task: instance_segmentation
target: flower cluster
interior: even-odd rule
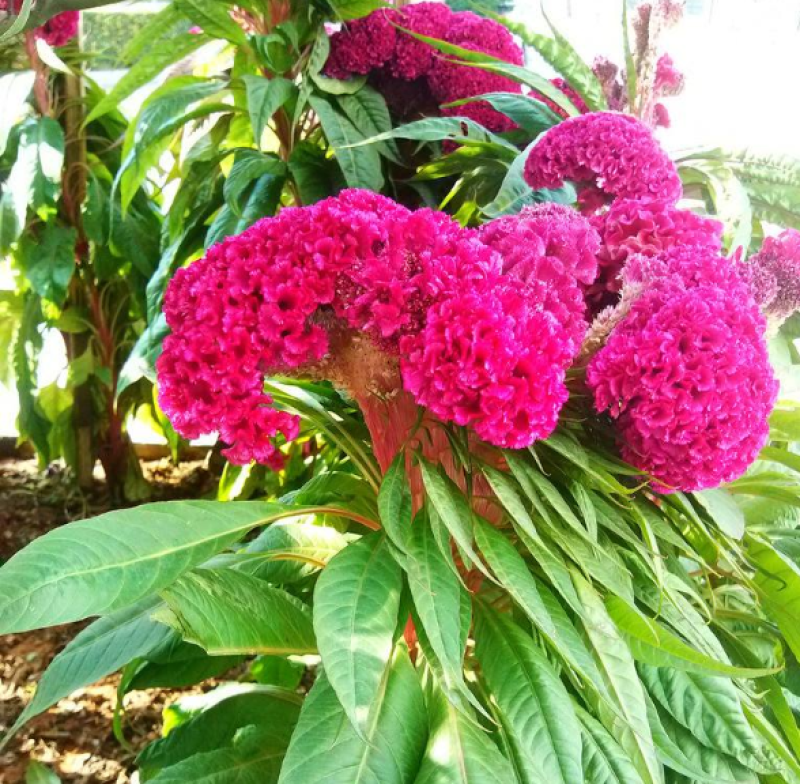
[[[606,196],[636,199],[663,199],[674,203],[680,197],[682,190],[680,179],[674,164],[657,142],[649,129],[632,116],[609,112],[597,112],[571,118],[549,129],[531,151],[525,166],[525,179],[535,189],[560,187],[566,179],[596,187]]]
[[[33,31],[35,37],[43,40],[52,47],[61,47],[77,36],[79,24],[79,11],[67,11],[54,16]],[[9,0],[0,0],[0,10],[8,12]],[[15,0],[15,11],[19,12],[22,6],[22,0]]]
[[[537,207],[526,207],[519,216],[500,218],[484,225],[479,232],[482,241],[502,255],[505,274],[536,290],[536,297],[563,327],[569,338],[573,356],[577,353],[586,331],[586,310],[581,285],[588,285],[596,278],[599,237],[587,219],[568,207],[556,204],[548,204]]]
[[[524,446],[551,433],[566,395],[564,377],[579,340],[561,326],[562,311],[577,325],[583,316],[571,313],[580,279],[590,277],[597,240],[588,222],[576,215],[571,223],[567,208],[530,210],[520,220],[519,237],[532,246],[527,257],[509,258],[505,275],[503,250],[516,231],[513,219],[489,233],[498,250],[445,215],[427,209],[412,212],[383,197],[363,191],[348,191],[307,208],[289,208],[211,249],[205,258],[178,272],[168,288],[164,311],[172,332],[158,361],[161,403],[178,431],[189,438],[217,430],[229,447],[225,454],[235,463],[255,459],[273,466],[281,465],[275,437],[293,438],[298,422],[274,408],[263,390],[264,375],[277,372],[330,377],[343,334],[364,335],[395,364],[406,390],[441,419],[472,427],[480,436],[500,446]],[[529,273],[548,275],[548,280],[530,280]],[[357,398],[365,389],[349,389]]]
[[[615,303],[621,285],[620,274],[627,260],[636,255],[654,257],[673,247],[690,245],[699,246],[715,251],[721,251],[723,226],[720,222],[676,207],[668,200],[639,201],[627,199],[616,199],[607,210],[592,217],[592,223],[599,232],[602,244],[598,256],[599,274],[586,291],[587,300],[594,313]]]
[[[776,329],[788,318],[800,308],[800,231],[788,229],[777,237],[765,239],[759,252],[753,256],[745,263],[740,262],[738,267],[743,278],[747,281],[758,304],[767,318],[772,330]]]
[[[388,105],[398,113],[408,115],[430,104],[442,105],[494,91],[521,92],[520,86],[511,80],[478,68],[459,65],[452,58],[442,55],[425,42],[408,34],[405,30],[446,41],[460,47],[487,54],[513,64],[522,65],[523,52],[506,28],[494,20],[483,18],[471,12],[453,12],[442,2],[423,2],[400,9],[378,9],[368,16],[348,23],[346,27],[331,36],[331,52],[324,71],[330,76],[344,80],[355,75],[369,75],[372,84],[385,95]],[[493,131],[509,130],[514,126],[509,119],[485,102],[473,102],[459,107],[442,108],[444,115],[465,116],[480,122]]]
[[[642,285],[642,293],[590,363],[586,375],[599,412],[607,411],[616,421],[623,458],[654,477],[657,489],[663,492],[675,488],[688,491],[710,488],[739,476],[755,458],[768,437],[768,417],[778,392],[764,341],[765,323],[750,293],[731,262],[707,247],[686,246],[674,248],[654,258],[636,257],[626,268],[626,276]]]

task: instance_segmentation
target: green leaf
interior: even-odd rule
[[[139,89],[145,86],[172,64],[183,59],[214,39],[204,34],[185,33],[160,40],[149,49],[146,57],[139,58],[106,96],[101,99],[90,113],[85,122],[89,123],[116,109],[127,98]]]
[[[333,558],[318,580],[314,594],[314,629],[319,650],[328,680],[336,693],[350,721],[361,738],[365,739],[371,711],[379,693],[385,671],[392,653],[394,631],[397,625],[402,585],[401,570],[390,553],[385,535],[375,532],[346,547]]]
[[[0,103],[4,110],[0,120],[0,157],[5,153],[10,132],[24,114],[27,104],[27,100],[33,86],[34,75],[32,71],[4,73],[0,78]]]
[[[575,708],[581,725],[583,780],[586,784],[642,784],[642,779],[623,750],[597,720],[581,708]]]
[[[747,782],[751,784],[757,784],[758,778],[754,773],[738,763],[732,758],[704,746],[687,730],[662,711],[658,711],[652,700],[648,699],[648,716],[652,733],[662,760],[670,768],[689,777],[711,784],[725,782]]]
[[[412,497],[406,474],[405,453],[401,450],[395,458],[383,477],[378,496],[378,508],[382,526],[390,540],[403,554],[407,554],[412,521]]]
[[[247,104],[252,126],[254,139],[259,147],[264,130],[275,113],[297,95],[297,88],[294,83],[282,77],[276,77],[269,79],[259,76],[247,75],[241,78],[246,86]]]
[[[131,606],[118,611],[98,620],[82,631],[58,653],[41,676],[34,695],[5,737],[4,743],[28,721],[48,709],[73,692],[97,681],[115,671],[134,659],[145,654],[172,636],[172,632],[151,619],[150,615],[159,602],[154,598],[147,598]]]
[[[748,539],[747,555],[757,568],[754,578],[756,586],[764,599],[765,609],[769,617],[776,621],[788,645],[796,657],[800,657],[800,567],[787,556],[777,550],[765,540]]]
[[[267,175],[277,178],[284,178],[287,166],[274,155],[267,155],[255,150],[241,150],[236,153],[232,167],[224,185],[224,197],[236,217],[241,219],[243,217],[240,201],[242,195],[253,181]]]
[[[299,192],[302,205],[309,205],[335,194],[345,186],[343,176],[339,167],[332,158],[327,158],[323,150],[310,142],[303,141],[293,149],[288,163],[290,171]]]
[[[476,122],[468,118],[458,117],[433,117],[409,123],[367,139],[362,139],[355,143],[355,149],[384,142],[394,139],[405,139],[419,141],[434,141],[455,140],[463,143],[467,140],[496,143],[502,147],[517,152],[517,148],[503,138],[492,133]]]
[[[368,15],[379,8],[385,8],[388,4],[383,0],[327,0],[333,10],[337,18],[343,21],[361,18]]]
[[[511,119],[532,137],[536,136],[562,121],[562,118],[543,103],[527,95],[505,92],[495,92],[466,98],[447,104],[447,107],[456,107],[478,101],[488,102],[491,106]]]
[[[649,693],[659,705],[702,744],[721,753],[727,754],[752,766],[763,769],[763,749],[746,718],[735,685],[728,679],[641,664],[640,671],[644,683]]]
[[[157,613],[156,618],[176,629],[185,640],[197,644],[212,655],[233,655],[258,653],[302,655],[316,653],[316,646],[310,608],[302,602],[284,591],[268,585],[257,578],[230,570],[214,571],[199,569],[185,575],[160,593],[170,611]]]
[[[60,784],[61,780],[52,770],[43,764],[31,758],[28,764],[25,776],[25,784]]]
[[[298,688],[305,672],[305,666],[300,662],[293,661],[285,657],[269,655],[256,657],[249,669],[249,676],[259,684],[275,686],[293,691]]]
[[[493,742],[484,729],[455,709],[442,691],[434,688],[428,696],[428,707],[431,729],[425,754],[414,784],[511,784],[517,781],[512,765]]]
[[[722,661],[718,661],[691,647],[657,621],[648,617],[619,597],[609,596],[606,600],[606,609],[617,627],[628,637],[633,656],[637,659],[651,665],[671,667],[695,673],[743,678],[755,678],[773,674],[779,670],[761,669],[752,669],[734,666]]]
[[[468,500],[461,491],[444,472],[440,466],[436,466],[424,459],[420,459],[419,464],[426,493],[438,516],[461,550],[466,566],[470,569],[470,559],[480,570],[485,571],[473,548],[474,532],[473,513]]]
[[[632,655],[607,612],[601,598],[590,584],[577,573],[573,572],[575,587],[584,606],[585,612],[583,623],[615,709],[611,710],[601,703],[598,711],[600,719],[606,728],[625,750],[645,784],[663,784],[663,774],[648,727],[645,693],[637,674]]]
[[[604,689],[600,673],[585,644],[554,596],[545,587],[538,584],[520,555],[506,537],[485,521],[479,520],[476,530],[476,541],[488,564],[503,586],[515,600],[534,625],[558,654],[587,684],[600,691]],[[545,591],[544,596],[540,591],[540,587]]]
[[[249,724],[238,732],[229,746],[199,753],[163,770],[154,777],[148,780],[150,784],[220,784],[277,784],[286,747],[274,743],[272,727],[264,727]]]
[[[627,87],[628,99],[628,110],[634,112],[636,108],[636,99],[638,90],[637,79],[637,71],[630,42],[630,29],[628,19],[628,5],[627,0],[623,0],[622,5],[622,23],[623,45],[625,64],[625,83]]]
[[[364,140],[363,136],[347,117],[336,110],[330,102],[318,96],[311,96],[308,101],[319,119],[326,137],[334,153],[349,187],[379,191],[383,188],[384,182],[378,150],[370,146],[355,146]]]
[[[416,673],[404,648],[400,645],[395,651],[390,668],[386,669],[372,715],[366,729],[366,742],[356,734],[325,674],[321,672],[306,700],[280,776],[280,784],[398,784],[413,782],[426,741],[427,731],[423,693]]]
[[[204,34],[217,38],[225,39],[238,46],[247,46],[247,38],[243,31],[231,16],[229,3],[218,0],[175,0],[175,5],[192,23],[200,27]]]
[[[297,582],[324,568],[333,557],[347,546],[347,539],[334,528],[305,523],[286,521],[271,525],[239,552],[237,569],[272,583],[279,584]]]
[[[21,241],[18,256],[19,261],[31,286],[39,296],[61,307],[66,299],[67,290],[75,269],[75,247],[78,235],[74,228],[66,228],[47,222],[37,238],[26,234]]]
[[[430,525],[423,515],[418,515],[412,526],[405,568],[414,605],[426,639],[441,669],[443,681],[442,686],[447,691],[449,696],[460,695],[469,701],[471,696],[464,683],[462,670],[464,654],[461,617],[462,598],[467,596],[451,561],[446,557],[437,543]]]
[[[580,726],[574,712],[569,695],[544,654],[516,625],[488,608],[482,608],[477,616],[478,622],[475,633],[477,657],[481,664],[483,676],[499,709],[500,719],[509,738],[525,783],[534,784],[543,779],[550,783],[571,784],[582,779],[581,746],[575,742],[580,733]]]
[[[229,749],[235,744],[237,733],[247,726],[256,725],[263,733],[263,739],[271,750],[286,750],[300,713],[302,698],[292,692],[268,686],[238,684],[234,687],[222,687],[203,696],[206,704],[186,722],[175,727],[164,737],[148,745],[137,757],[137,765],[148,776],[161,769],[168,769],[186,760],[190,760],[212,750]]]
[[[392,123],[388,107],[384,98],[379,92],[368,86],[364,86],[355,93],[342,95],[338,98],[337,103],[344,113],[365,137],[375,136],[392,130]],[[396,163],[400,163],[400,154],[395,142],[391,140],[379,146],[381,154]]]
[[[184,572],[232,544],[253,528],[299,512],[277,504],[247,502],[232,504],[202,501],[181,501],[143,505],[137,508],[115,511],[60,527],[38,538],[0,567],[0,633],[8,634],[72,621],[117,610],[166,587]]]

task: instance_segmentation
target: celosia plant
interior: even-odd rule
[[[588,367],[587,378],[598,412],[608,411],[616,421],[623,458],[655,477],[659,490],[704,490],[739,477],[758,455],[768,436],[767,420],[776,399],[777,388],[764,341],[765,323],[751,294],[732,263],[708,248],[687,246],[672,249],[655,258],[637,257],[626,271],[626,283],[640,285],[641,294]]]
[[[674,164],[654,138],[651,131],[632,116],[608,112],[597,112],[571,118],[548,130],[531,151],[525,165],[525,178],[533,189],[559,187],[567,180],[586,185],[597,190],[603,198],[659,199],[675,203],[682,193],[681,182]]]
[[[425,2],[398,9],[378,9],[368,16],[348,23],[331,37],[331,53],[325,68],[327,75],[344,80],[355,75],[369,75],[373,85],[383,93],[389,106],[399,115],[407,116],[436,104],[442,105],[490,92],[522,93],[520,85],[507,78],[476,68],[455,63],[456,58],[442,55],[427,43],[408,34],[407,30],[497,58],[516,65],[523,65],[523,53],[508,30],[499,23],[468,11],[453,13],[444,3]],[[462,106],[441,108],[442,114],[469,117],[495,132],[510,130],[515,126],[510,119],[484,102],[473,102]]]

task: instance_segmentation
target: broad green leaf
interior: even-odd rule
[[[157,12],[150,15],[146,22],[125,45],[120,57],[121,63],[130,64],[142,56],[153,44],[169,34],[176,26],[185,24],[183,16],[175,4],[170,3]]]
[[[456,107],[478,101],[486,101],[494,108],[511,119],[532,137],[537,137],[540,133],[561,122],[562,118],[543,103],[527,95],[505,92],[496,92],[465,98],[446,105],[450,107]]]
[[[194,24],[200,27],[204,34],[218,38],[225,39],[238,46],[247,46],[247,38],[244,32],[231,16],[231,6],[220,0],[175,0],[176,7]]]
[[[290,81],[282,77],[276,77],[268,79],[260,76],[247,75],[242,77],[245,85],[247,100],[247,104],[252,126],[254,139],[259,147],[264,130],[275,113],[297,95],[297,87]]]
[[[232,504],[198,501],[182,501],[151,504],[112,512],[57,528],[38,538],[0,567],[0,634],[14,633],[108,613],[127,606],[167,586],[183,573],[232,544],[253,528],[299,512],[280,505],[250,502]]]
[[[628,639],[634,658],[651,665],[671,667],[695,673],[743,678],[756,678],[772,674],[778,670],[760,669],[752,669],[734,666],[722,661],[718,661],[691,647],[658,621],[648,617],[619,597],[609,596],[606,600],[606,608],[610,616],[618,628]]]
[[[763,597],[766,612],[778,625],[788,645],[796,657],[800,657],[800,566],[765,540],[747,538],[747,555],[757,568],[754,579],[756,585]]]
[[[272,583],[279,584],[296,582],[324,568],[333,557],[347,545],[347,539],[334,528],[299,522],[287,521],[277,523],[267,528],[239,552],[240,559],[237,563],[237,569]]]
[[[580,727],[567,691],[544,654],[522,630],[504,617],[487,608],[482,608],[477,615],[476,640],[476,654],[481,665],[481,672],[498,707],[500,719],[512,746],[513,752],[526,784],[534,784],[541,780],[554,783],[569,784],[582,780],[581,746],[575,742],[580,734]]]
[[[339,167],[334,160],[326,157],[324,150],[304,140],[293,149],[288,162],[289,169],[299,192],[301,203],[305,205],[309,205],[335,194],[345,186],[343,176]]]
[[[382,95],[377,91],[368,86],[364,86],[355,93],[339,96],[337,103],[344,113],[366,138],[392,130],[392,122],[386,102]],[[386,157],[396,163],[400,163],[400,154],[394,141],[391,140],[379,146],[381,153]]]
[[[652,698],[682,726],[686,728],[701,744],[763,770],[763,748],[746,719],[736,687],[728,679],[641,664],[639,668],[643,682]]]
[[[60,784],[61,780],[50,768],[34,759],[31,759],[27,766],[25,777],[25,784]]]
[[[476,530],[476,540],[481,552],[500,583],[516,601],[534,625],[563,660],[584,680],[585,684],[599,691],[604,691],[604,686],[598,669],[583,641],[554,596],[545,588],[545,595],[540,594],[540,586],[517,551],[504,535],[485,521],[479,520]]]
[[[393,461],[383,478],[378,496],[378,508],[382,526],[390,540],[404,555],[407,551],[409,538],[411,533],[412,515],[412,498],[406,472],[404,451],[401,451]]]
[[[718,784],[734,782],[746,782],[750,784],[757,784],[758,778],[756,774],[739,764],[734,759],[702,745],[690,732],[679,724],[666,713],[658,711],[652,700],[648,699],[648,716],[651,730],[661,758],[665,765],[678,772],[709,784]]]
[[[300,713],[303,698],[292,692],[268,686],[238,684],[235,688],[222,687],[205,695],[207,704],[187,721],[171,729],[166,736],[148,745],[137,757],[137,765],[148,776],[161,769],[165,769],[209,751],[233,747],[238,732],[245,727],[255,724],[263,734],[263,739],[271,749],[286,749]]]
[[[642,784],[642,779],[625,753],[616,741],[594,717],[581,708],[576,708],[576,713],[581,723],[583,781],[587,784]]]
[[[241,196],[252,182],[259,179],[265,175],[270,175],[277,178],[284,178],[286,171],[286,165],[273,155],[267,155],[255,150],[240,150],[235,155],[233,164],[224,185],[223,193],[227,203],[236,217],[240,219],[243,218],[241,200]]]
[[[482,472],[497,498],[515,523],[534,539],[539,539],[539,534],[519,494],[516,484],[508,474],[488,466],[483,466]]]
[[[299,686],[305,672],[305,666],[299,661],[293,661],[285,657],[269,655],[264,655],[256,658],[252,663],[249,669],[249,676],[259,684],[275,686],[293,691]]]
[[[401,569],[392,557],[385,534],[375,532],[346,547],[333,558],[318,580],[314,594],[314,629],[319,650],[328,680],[338,697],[347,715],[360,737],[365,738],[371,710],[380,691],[384,673],[392,653],[394,631],[397,625],[402,585]]]
[[[159,612],[156,617],[176,629],[186,641],[195,643],[212,655],[229,655],[259,653],[301,655],[315,653],[316,649],[310,608],[298,599],[284,591],[268,585],[257,578],[230,570],[214,571],[199,569],[185,575],[160,593],[169,608],[168,612]]]
[[[387,3],[383,0],[327,0],[334,12],[337,18],[344,21],[361,18],[368,15],[378,9],[387,7]]]
[[[477,567],[484,571],[482,564],[476,555],[473,547],[474,533],[473,513],[468,500],[463,493],[444,472],[440,466],[436,466],[421,458],[419,463],[426,493],[439,518],[460,548],[467,567],[471,566],[470,561],[474,562]]]
[[[625,750],[645,784],[663,784],[663,773],[647,723],[645,693],[637,674],[632,655],[609,615],[600,597],[591,585],[577,573],[573,572],[575,587],[584,606],[583,623],[615,710],[607,708],[602,702],[599,706],[599,717],[606,728]]]
[[[42,232],[35,238],[27,234],[21,240],[17,257],[31,286],[41,298],[54,303],[59,307],[63,306],[67,294],[67,290],[75,269],[75,247],[78,235],[74,228],[67,228],[48,222],[42,228]]]
[[[154,777],[148,780],[150,784],[228,784],[277,784],[286,746],[275,743],[273,728],[256,725],[249,725],[244,727],[235,735],[231,744],[211,751],[202,751],[160,772]]]
[[[426,750],[414,784],[513,784],[517,779],[511,764],[503,755],[484,729],[455,709],[442,691],[434,688],[428,696],[428,709],[431,729]]]
[[[419,514],[411,527],[411,536],[408,547],[408,557],[404,565],[407,573],[409,586],[415,609],[422,628],[417,631],[423,635],[439,666],[443,681],[442,686],[452,698],[457,694],[471,702],[471,695],[464,683],[462,670],[464,653],[461,616],[462,601],[467,595],[452,565],[436,541],[431,526],[423,514]]]
[[[243,662],[243,656],[210,656],[200,647],[183,641],[175,631],[166,640],[146,653],[144,657],[146,661],[139,667],[126,685],[126,691],[155,688],[187,688],[202,682],[210,678],[219,676]]]
[[[131,606],[118,611],[98,620],[82,631],[54,658],[40,678],[34,695],[7,734],[4,742],[28,721],[48,709],[73,692],[97,681],[115,671],[134,659],[146,654],[172,636],[172,631],[151,619],[151,614],[159,602],[154,598],[147,598]]]
[[[384,183],[380,157],[376,148],[371,146],[355,146],[364,140],[362,133],[354,126],[350,120],[334,108],[330,102],[318,96],[311,96],[308,101],[319,119],[326,136],[341,168],[348,185],[353,188],[363,188],[380,192]]]
[[[517,151],[516,147],[501,137],[492,133],[476,122],[468,118],[460,117],[432,117],[412,122],[398,127],[390,131],[384,132],[370,138],[358,140],[354,145],[358,148],[385,142],[395,139],[405,139],[419,141],[443,141],[447,140],[463,142],[470,140],[482,142],[493,142],[507,149]]]
[[[0,157],[5,152],[10,132],[26,112],[28,105],[27,100],[33,86],[34,75],[32,71],[6,73],[0,76],[0,103],[3,107],[3,113],[0,117]]]
[[[114,110],[128,97],[154,79],[170,65],[188,56],[204,45],[214,40],[206,34],[185,33],[160,40],[149,49],[146,56],[139,59],[116,84],[109,93],[100,100],[86,119],[87,124]]]
[[[367,727],[366,742],[356,734],[325,674],[321,672],[306,700],[280,775],[280,784],[406,784],[413,782],[427,738],[427,726],[423,693],[416,673],[404,648],[400,645],[395,651],[390,668],[386,669],[374,710]]]

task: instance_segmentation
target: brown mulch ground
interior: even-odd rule
[[[29,760],[34,759],[46,765],[65,782],[129,782],[134,754],[159,734],[162,708],[187,692],[159,690],[133,692],[125,698],[126,717],[125,734],[132,751],[123,748],[111,731],[118,679],[116,675],[74,693],[24,728],[0,753],[0,784],[23,783]],[[101,481],[89,495],[78,494],[62,471],[56,468],[40,473],[34,460],[0,460],[0,564],[41,534],[67,522],[108,511],[108,500]],[[9,727],[31,697],[37,680],[55,654],[87,623],[82,622],[16,635],[0,636],[0,736]],[[214,488],[215,482],[200,462],[184,463],[177,470],[165,460],[144,464],[145,476],[153,483],[153,500],[202,497]]]

